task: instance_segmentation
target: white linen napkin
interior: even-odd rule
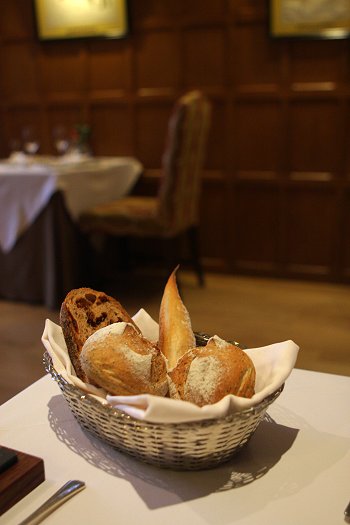
[[[255,395],[249,399],[232,395],[228,395],[215,404],[199,407],[189,402],[145,394],[134,396],[110,396],[103,390],[83,382],[76,376],[69,358],[67,349],[60,326],[47,319],[42,337],[42,342],[52,359],[55,370],[70,383],[93,395],[94,398],[104,404],[108,404],[127,413],[135,418],[157,423],[174,423],[195,421],[222,417],[251,407],[257,404],[270,394],[276,391],[286,380],[294,367],[298,355],[299,347],[291,340],[273,344],[263,347],[245,350],[252,360],[256,369]],[[145,337],[154,341],[158,340],[158,324],[149,316],[145,310],[141,309],[133,318]]]

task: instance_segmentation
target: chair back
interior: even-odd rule
[[[166,230],[173,235],[199,223],[199,201],[201,186],[201,174],[206,146],[211,114],[211,106],[207,98],[200,91],[196,90],[188,93],[181,97],[175,105],[173,112],[169,120],[166,143],[162,161],[162,179],[159,192],[159,213],[160,219]]]

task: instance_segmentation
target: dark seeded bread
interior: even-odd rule
[[[80,360],[80,354],[83,346],[88,337],[93,334],[96,330],[116,322],[125,322],[130,323],[138,329],[128,313],[118,301],[102,292],[87,288],[79,288],[69,292],[62,304],[60,312],[60,322],[70,358],[73,366],[78,377],[87,383],[87,378],[81,367]]]

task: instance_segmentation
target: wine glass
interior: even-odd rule
[[[9,156],[8,158],[11,162],[21,164],[21,163],[25,163],[26,160],[26,156],[23,152],[22,147],[22,143],[21,139],[16,136],[15,136],[10,139],[8,143],[9,149]]]
[[[8,146],[9,144],[9,148],[10,156],[13,154],[17,154],[21,152],[22,152],[22,143],[19,137],[12,137],[9,141]]]
[[[39,139],[35,130],[32,126],[26,126],[22,129],[23,147],[25,153],[31,156],[34,156],[38,151],[40,147],[40,143]]]
[[[64,155],[68,150],[70,146],[70,143],[67,132],[65,127],[61,125],[58,125],[53,128],[52,136],[53,134],[54,145],[58,155]]]

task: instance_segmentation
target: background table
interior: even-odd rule
[[[93,158],[78,162],[64,162],[48,157],[24,166],[3,162],[0,166],[0,297],[11,300],[19,300],[42,303],[56,309],[69,289],[86,284],[89,255],[89,244],[80,233],[76,221],[80,213],[92,206],[124,196],[132,189],[142,171],[142,166],[136,159],[129,157],[105,157]]]
[[[24,518],[64,483],[70,479],[80,479],[86,482],[87,488],[46,519],[47,525],[74,523],[78,525],[103,524],[171,525],[181,523],[195,525],[255,525],[264,523],[271,525],[331,525],[344,524],[344,510],[350,498],[350,419],[349,414],[350,378],[298,370],[294,370],[278,400],[268,410],[269,418],[262,422],[246,448],[229,462],[215,469],[197,472],[177,472],[149,466],[113,449],[82,429],[72,415],[57,385],[46,376],[0,407],[0,440],[3,445],[44,458],[47,480],[0,518],[0,524],[14,525]]]

